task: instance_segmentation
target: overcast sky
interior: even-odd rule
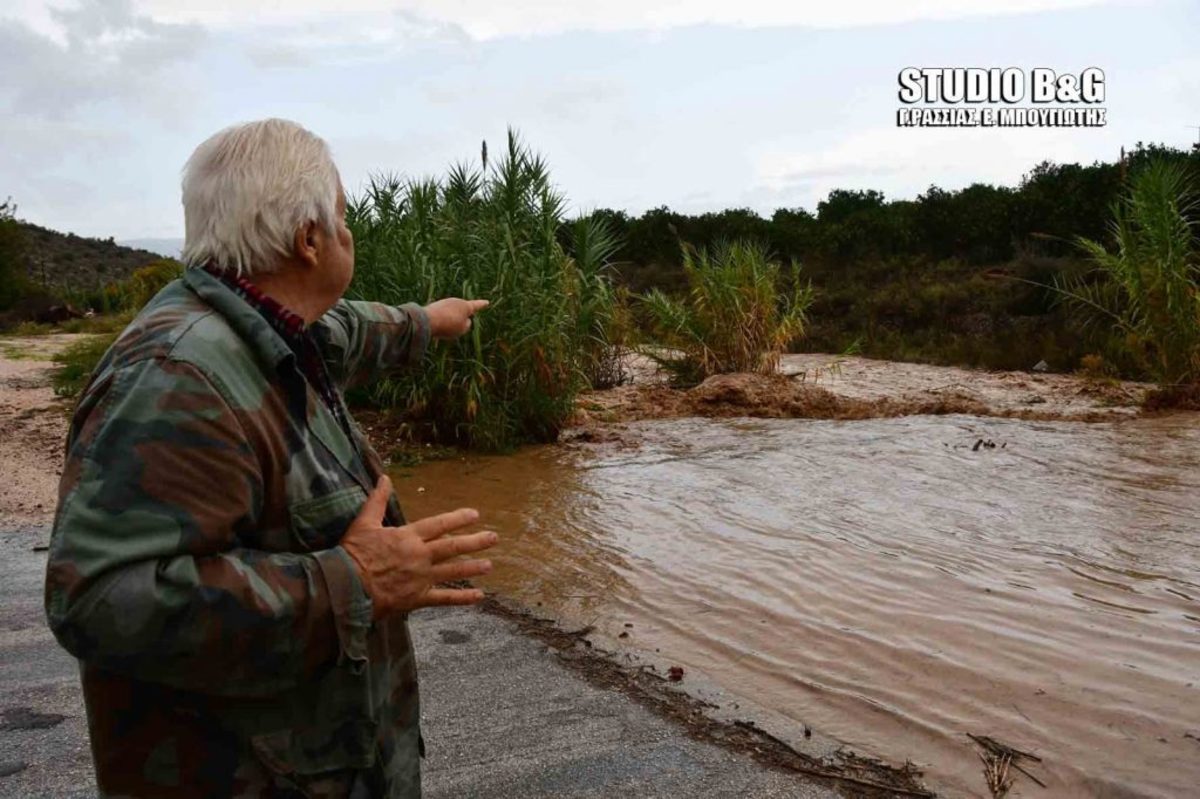
[[[0,199],[10,194],[28,220],[81,235],[122,238],[182,236],[179,169],[197,143],[227,124],[269,116],[293,118],[328,139],[351,192],[373,171],[437,175],[452,161],[477,157],[481,138],[497,153],[509,124],[550,161],[555,179],[577,210],[605,206],[638,212],[661,205],[688,212],[748,206],[766,214],[779,206],[812,208],[832,188],[878,188],[890,197],[914,197],[933,183],[950,189],[978,181],[1014,184],[1036,162],[1114,160],[1120,147],[1142,140],[1188,147],[1200,126],[1200,3],[1195,0],[851,0],[771,3],[754,0],[643,0],[496,2],[492,0],[297,0],[286,2],[131,0],[5,0],[0,15]],[[1047,67],[1072,72],[1094,65],[1106,71],[1108,125],[1102,129],[897,129],[897,72],[907,66]]]

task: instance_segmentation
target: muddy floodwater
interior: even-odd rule
[[[397,489],[412,516],[473,504],[504,537],[488,586],[529,606],[596,626],[613,637],[629,629],[628,643],[702,672],[730,691],[831,735],[862,752],[922,766],[932,787],[951,797],[986,795],[979,758],[966,732],[989,736],[1044,759],[1028,767],[1048,788],[1018,776],[1012,796],[1196,796],[1200,772],[1200,414],[1105,423],[1035,422],[955,416],[852,421],[688,419],[637,423],[625,430],[636,446],[543,447],[504,457],[446,461],[397,472]]]

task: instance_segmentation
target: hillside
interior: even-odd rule
[[[124,240],[116,243],[122,246],[137,249],[147,250],[176,260],[180,258],[184,243],[184,238],[145,238]]]
[[[23,240],[23,253],[28,277],[34,285],[46,288],[51,294],[87,292],[127,278],[134,270],[160,260],[162,256],[154,252],[122,246],[109,239],[105,240],[81,237],[71,233],[62,233],[25,222],[19,222]]]

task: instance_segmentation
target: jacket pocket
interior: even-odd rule
[[[337,771],[366,769],[376,763],[381,714],[375,699],[380,694],[382,673],[379,668],[356,674],[335,666],[322,679],[276,699],[273,708],[244,718],[246,735],[257,758],[270,771],[280,776],[303,777]]]
[[[274,774],[285,777],[308,777],[335,771],[368,769],[376,762],[376,729],[374,724],[363,720],[319,728],[280,731],[253,736],[250,741],[255,754],[261,763]]]
[[[293,535],[303,550],[312,551],[327,549],[337,545],[348,528],[358,514],[366,499],[366,494],[360,486],[352,485],[315,497],[288,504],[289,520]]]

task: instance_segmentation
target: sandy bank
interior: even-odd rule
[[[816,354],[784,355],[780,375],[733,374],[717,375],[690,389],[672,389],[645,359],[634,358],[631,363],[632,382],[616,388],[586,392],[580,399],[576,423],[583,437],[605,424],[686,416],[839,419],[847,420],[929,414],[960,414],[1040,420],[1103,421],[1136,416],[1149,385],[1136,382],[1097,380],[1072,375],[987,371]]]

